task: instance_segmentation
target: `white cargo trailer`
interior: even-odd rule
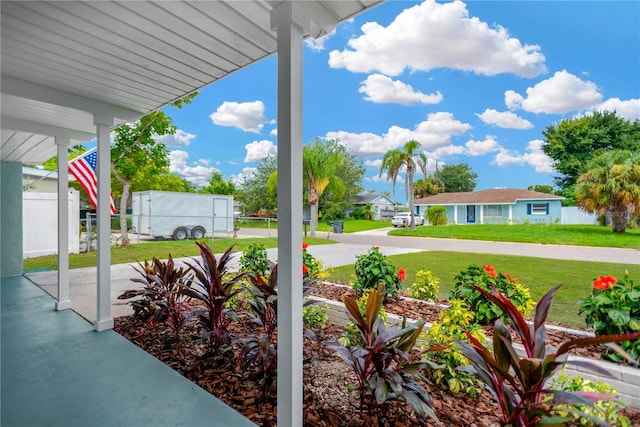
[[[159,191],[144,191],[132,193],[132,227],[134,232],[143,235],[148,235],[158,238],[171,238],[176,240],[195,239],[201,239],[207,236],[214,236],[219,233],[226,233],[233,232],[234,227],[233,206],[233,196]]]

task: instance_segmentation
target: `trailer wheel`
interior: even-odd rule
[[[195,227],[191,230],[191,238],[195,240],[199,240],[204,238],[205,237],[206,231],[203,227],[199,226]]]
[[[176,240],[183,240],[187,239],[188,235],[188,230],[184,227],[179,227],[174,231],[173,235],[173,239]]]

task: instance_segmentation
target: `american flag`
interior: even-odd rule
[[[97,211],[97,177],[96,173],[97,161],[97,149],[95,148],[88,152],[88,153],[74,159],[69,163],[68,170],[76,179],[85,190],[92,205]],[[110,214],[115,216],[116,212],[115,203],[111,194],[110,201]]]

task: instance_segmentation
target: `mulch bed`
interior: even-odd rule
[[[425,384],[433,400],[435,411],[442,424],[438,424],[432,420],[420,421],[413,413],[408,405],[401,401],[386,402],[376,413],[360,413],[358,391],[348,392],[348,386],[356,382],[347,365],[320,344],[324,341],[337,339],[345,329],[339,326],[331,324],[324,328],[315,331],[316,339],[304,339],[304,426],[334,427],[341,426],[394,426],[425,426],[434,427],[440,425],[474,427],[497,426],[499,409],[492,397],[485,391],[476,399],[461,393],[454,395],[434,385]],[[161,324],[153,328],[149,321],[142,321],[131,316],[115,318],[115,330],[126,338],[238,411],[258,425],[267,427],[276,426],[277,409],[275,384],[266,385],[258,366],[246,367],[239,363],[236,357],[240,349],[236,346],[213,355],[195,334],[195,324],[188,325],[177,338],[173,331]],[[425,318],[429,321],[437,320],[437,311],[434,318],[432,305],[405,300],[385,303],[386,311],[413,318]],[[233,337],[245,337],[256,333],[256,325],[246,317],[241,317],[238,321],[231,324],[230,331]],[[341,300],[345,292],[344,288],[324,284],[318,292],[323,298]],[[625,408],[625,415],[631,418],[634,426],[640,426],[640,413]]]

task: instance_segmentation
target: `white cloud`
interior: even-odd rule
[[[374,160],[371,159],[364,161],[364,165],[369,167],[380,168],[380,167],[382,164],[382,159],[376,159]]]
[[[523,110],[535,113],[552,113],[563,114],[568,112],[585,110],[600,103],[603,97],[594,82],[583,80],[565,70],[557,72],[550,78],[541,82],[526,90],[527,97],[523,98],[512,91],[505,92],[505,101],[508,107],[512,108],[519,105]]]
[[[510,152],[506,150],[499,152],[491,163],[500,166],[515,164],[525,164],[534,167],[535,171],[539,173],[550,173],[554,172],[551,159],[541,150],[542,140],[533,140],[528,143],[525,154],[521,154],[517,152]]]
[[[188,133],[180,129],[179,129],[172,135],[164,135],[155,137],[156,140],[163,143],[169,147],[188,146],[192,139],[196,138],[195,134]]]
[[[617,116],[631,121],[640,120],[640,98],[626,100],[624,101],[617,98],[610,98],[595,109],[599,111],[608,111],[612,112],[615,111]]]
[[[325,50],[325,44],[330,38],[336,34],[336,29],[335,29],[325,35],[317,39],[310,38],[306,39],[304,43],[308,47],[312,50],[318,52]]]
[[[499,112],[494,109],[486,109],[482,114],[476,114],[484,123],[496,125],[501,128],[514,129],[530,129],[534,127],[532,123],[511,112]]]
[[[209,116],[213,123],[222,126],[234,126],[246,132],[260,133],[264,125],[268,121],[264,115],[265,107],[263,101],[257,101],[241,103],[226,101],[220,105],[216,111]]]
[[[266,140],[262,140],[260,141],[254,141],[244,146],[247,152],[244,162],[257,162],[261,161],[266,157],[270,155],[277,156],[277,147],[272,141]]]
[[[502,146],[491,136],[487,136],[484,140],[480,141],[474,140],[470,140],[464,144],[467,149],[466,153],[472,156],[479,156],[487,154],[493,152],[502,150]]]
[[[349,48],[342,51],[335,50],[330,52],[329,65],[333,68],[345,68],[353,72],[370,72],[377,71],[390,76],[397,76],[407,69],[414,71],[426,71],[436,68],[450,68],[472,72],[484,75],[494,75],[502,73],[512,73],[525,77],[533,77],[546,72],[545,59],[538,45],[523,45],[517,38],[511,37],[508,31],[500,26],[491,27],[476,17],[470,17],[465,4],[460,1],[440,4],[432,0],[426,0],[422,4],[403,10],[387,28],[375,22],[368,22],[361,27],[362,35],[349,41]]]
[[[242,186],[246,179],[252,178],[257,172],[257,168],[255,167],[247,167],[243,168],[241,173],[237,174],[234,174],[230,176],[230,180],[237,186]]]
[[[511,110],[517,109],[521,108],[521,106],[523,99],[522,95],[519,94],[512,90],[508,90],[506,91],[505,92],[505,105]]]
[[[170,151],[169,156],[170,165],[169,169],[171,173],[174,173],[199,187],[207,185],[212,172],[217,170],[216,168],[199,165],[195,166],[189,166],[189,155],[186,151],[180,150],[173,150],[175,151]]]
[[[412,86],[397,80],[395,81],[388,77],[380,74],[371,74],[365,81],[361,82],[361,86],[358,92],[366,94],[364,99],[376,103],[396,103],[404,105],[412,105],[417,103],[426,104],[437,104],[441,102],[443,97],[439,91],[433,94],[425,94],[419,91],[415,91]]]
[[[387,132],[381,136],[371,133],[363,133],[359,134],[343,131],[329,132],[325,135],[327,139],[337,139],[357,157],[373,157],[383,154],[392,149],[402,147],[408,140],[415,140],[421,143],[423,150],[433,150],[450,144],[452,136],[462,134],[472,127],[468,124],[455,120],[452,114],[447,112],[436,112],[428,115],[426,120],[417,124],[414,130],[394,126],[390,127]]]

